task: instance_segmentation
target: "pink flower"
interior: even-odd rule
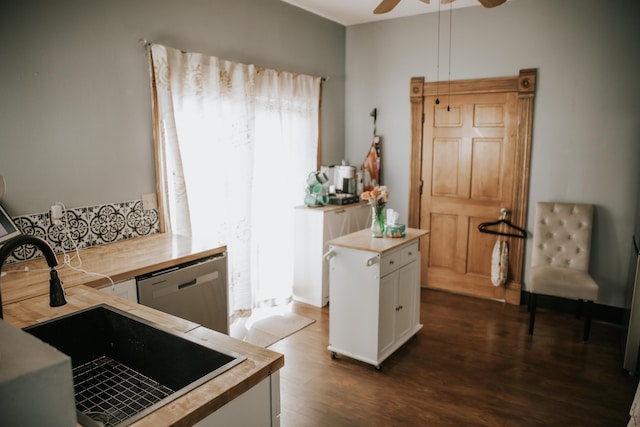
[[[371,205],[375,204],[386,203],[388,200],[389,194],[387,190],[386,186],[376,186],[373,190],[369,191],[365,191],[360,195],[361,200],[367,200]]]

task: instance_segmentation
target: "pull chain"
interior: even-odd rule
[[[450,4],[450,12],[449,19],[450,17],[449,28],[449,53],[448,76],[448,101],[447,110],[449,113],[450,109],[450,105],[451,83],[451,58],[452,36],[452,2],[448,4]]]
[[[437,41],[437,66],[436,89],[436,98],[435,103],[437,106],[440,102],[439,97],[439,79],[440,57],[440,19],[441,15],[440,6],[440,0],[438,3],[438,25],[437,30],[438,28]]]

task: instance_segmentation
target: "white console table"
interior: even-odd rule
[[[422,328],[420,321],[420,263],[419,238],[427,234],[427,230],[407,229],[405,238],[373,238],[370,230],[366,229],[328,241],[330,249],[327,255],[330,265],[330,332],[328,348],[334,358],[340,354],[371,364],[380,369],[382,362]]]

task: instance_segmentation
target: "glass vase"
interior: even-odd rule
[[[372,237],[378,238],[383,237],[384,232],[385,218],[385,203],[378,203],[371,206],[372,210],[372,216],[371,229]]]

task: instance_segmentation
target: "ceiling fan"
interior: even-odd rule
[[[399,0],[382,0],[380,4],[379,4],[374,11],[374,14],[381,14],[389,12],[401,1]],[[502,4],[507,0],[478,0],[482,5],[487,8],[491,8]],[[452,2],[456,0],[439,0],[443,4],[447,4]],[[430,1],[431,0],[419,0],[429,5]]]

